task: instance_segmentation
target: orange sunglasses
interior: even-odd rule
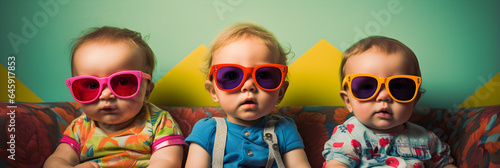
[[[356,100],[363,101],[367,101],[373,98],[378,94],[381,89],[382,84],[385,84],[386,89],[392,99],[398,102],[402,103],[406,103],[410,102],[414,100],[418,92],[419,88],[421,84],[421,77],[416,76],[412,75],[398,75],[387,77],[379,77],[374,75],[368,74],[351,74],[344,77],[342,84],[342,88],[344,89],[346,84],[348,85],[350,93]]]

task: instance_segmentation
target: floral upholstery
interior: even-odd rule
[[[57,146],[62,134],[70,122],[81,114],[79,103],[46,103],[42,104],[26,103],[20,103],[16,104],[17,108],[8,108],[6,103],[0,102],[0,126],[5,127],[0,129],[0,167],[41,167],[48,156],[54,151]],[[7,157],[12,154],[6,150],[12,147],[6,143],[11,141],[10,135],[15,135],[13,149],[15,149],[14,161]],[[14,115],[8,115],[9,111],[15,109]]]
[[[8,104],[0,101],[0,126],[5,127],[0,129],[0,167],[41,167],[44,161],[56,148],[62,133],[70,122],[82,113],[79,103],[70,102],[60,103],[18,103],[14,116],[7,113],[14,108],[8,108]],[[438,109],[422,107],[416,107],[410,121],[420,125],[432,131],[452,147],[452,155],[459,167],[500,167],[500,121],[498,117],[500,113],[500,105],[495,106],[459,109],[451,112],[447,109]],[[324,144],[329,138],[335,126],[342,123],[348,118],[352,116],[344,107],[318,106],[296,106],[292,107],[277,107],[272,113],[293,118],[305,144],[305,150],[312,167],[321,167],[324,160],[321,154]],[[181,128],[186,137],[190,134],[193,126],[199,119],[216,116],[223,117],[225,113],[218,107],[159,107],[169,111]],[[9,159],[10,134],[9,129],[15,128],[15,156],[15,160]],[[11,126],[11,116],[15,125]]]

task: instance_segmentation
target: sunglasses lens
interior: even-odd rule
[[[244,74],[242,69],[236,67],[226,66],[228,67],[223,67],[218,70],[216,74],[217,85],[222,89],[233,89],[238,87],[242,82]]]
[[[130,96],[134,94],[138,91],[139,81],[138,83],[137,77],[131,74],[121,74],[123,75],[118,75],[113,77],[111,80],[111,84],[110,84],[113,91],[119,96]]]
[[[356,77],[352,79],[351,86],[352,87],[351,90],[353,95],[357,98],[361,99],[365,99],[369,98],[374,95],[377,89],[378,85],[378,83],[376,79],[372,77],[366,77],[360,76],[362,77]]]
[[[74,81],[71,87],[72,87],[73,93],[75,98],[80,101],[89,101],[97,97],[99,93],[99,88],[100,86],[98,81],[94,79],[81,79]]]
[[[394,98],[404,101],[411,100],[415,94],[416,90],[416,86],[415,82],[411,79],[405,78],[394,78],[396,79],[392,79],[389,83],[389,89]]]
[[[258,84],[259,85],[263,88],[268,89],[274,89],[278,87],[281,83],[282,78],[282,74],[280,69],[275,67],[261,67],[263,68],[259,68],[255,73],[255,77]]]

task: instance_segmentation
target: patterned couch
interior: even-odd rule
[[[41,167],[46,159],[56,148],[62,133],[70,122],[82,113],[79,103],[70,102],[56,103],[16,103],[17,108],[9,108],[7,103],[0,101],[0,128],[0,167]],[[500,118],[500,105],[496,106],[458,109],[452,112],[448,109],[438,109],[419,107],[415,109],[410,121],[423,126],[434,132],[452,147],[452,155],[459,167],[500,167]],[[305,150],[312,167],[321,167],[324,160],[321,154],[324,144],[329,138],[335,126],[343,122],[352,115],[343,107],[322,106],[318,107],[306,106],[296,106],[294,107],[277,107],[273,113],[294,118],[306,146]],[[225,116],[219,107],[160,107],[169,111],[180,126],[185,136],[189,135],[194,124],[200,119],[215,116]],[[9,111],[15,109],[15,114]]]

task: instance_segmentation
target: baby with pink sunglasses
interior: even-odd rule
[[[285,78],[287,71],[286,60],[287,55],[272,33],[258,25],[250,23],[237,23],[223,30],[213,41],[207,51],[207,65],[206,69],[208,78],[204,84],[214,102],[218,103],[227,115],[226,119],[220,118],[202,119],[196,123],[190,135],[185,139],[190,145],[186,164],[187,168],[220,167],[285,167],[289,168],[298,167],[310,167],[304,149],[304,145],[292,118],[267,116],[284,97],[288,84]]]
[[[340,95],[347,108],[354,116],[335,128],[331,137],[325,144],[323,154],[326,161],[325,167],[395,167],[399,168],[410,167],[414,168],[427,167],[456,167],[451,164],[453,160],[450,155],[450,147],[439,139],[434,133],[418,125],[408,122],[414,108],[422,93],[419,89],[422,81],[418,60],[412,50],[402,43],[394,39],[378,36],[373,36],[360,40],[345,51],[341,66],[342,89]]]
[[[94,29],[89,33],[77,38],[72,50],[71,63],[73,77],[66,80],[66,84],[75,100],[81,104],[83,114],[70,123],[63,135],[59,145],[54,152],[46,161],[44,167],[173,167],[181,167],[185,141],[179,127],[168,112],[161,109],[150,103],[146,102],[154,87],[151,77],[155,63],[154,53],[143,39],[139,33],[130,30],[111,27],[102,27]]]

